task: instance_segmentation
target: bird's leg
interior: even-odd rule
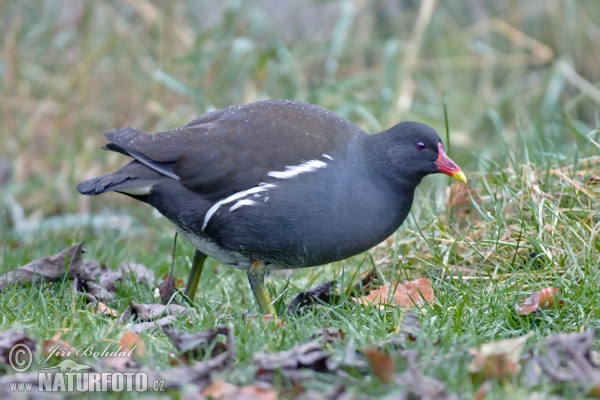
[[[206,255],[198,250],[195,250],[194,257],[192,263],[191,270],[188,279],[187,285],[185,290],[185,294],[189,299],[193,301],[196,293],[200,278],[203,269],[204,263],[207,257]]]
[[[271,314],[276,317],[276,312],[274,307],[264,286],[264,281],[265,267],[263,263],[259,261],[254,261],[248,269],[248,277],[250,285],[261,312],[264,314]]]

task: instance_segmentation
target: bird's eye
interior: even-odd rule
[[[425,150],[427,146],[422,142],[418,142],[416,146],[419,151],[421,151]]]

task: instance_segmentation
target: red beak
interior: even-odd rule
[[[468,183],[465,175],[455,162],[450,159],[446,154],[443,147],[442,143],[438,143],[438,153],[439,155],[436,163],[438,167],[438,171],[447,175],[461,182]]]

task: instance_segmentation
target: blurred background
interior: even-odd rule
[[[500,167],[509,153],[514,159],[528,158],[541,163],[550,158],[567,158],[592,148],[587,134],[598,127],[600,36],[600,8],[597,0],[564,1],[560,0],[475,0],[455,1],[417,0],[175,1],[79,1],[63,0],[27,1],[0,1],[0,180],[4,257],[25,238],[46,239],[53,234],[46,228],[71,229],[70,240],[82,235],[83,226],[111,227],[135,233],[135,227],[158,225],[148,208],[121,195],[111,194],[95,198],[81,197],[74,188],[79,181],[117,168],[125,162],[122,156],[102,151],[105,130],[130,125],[152,132],[173,128],[213,109],[270,98],[298,99],[326,107],[374,134],[402,120],[417,120],[434,126],[447,143],[444,107],[446,103],[451,155],[466,171],[479,171],[481,160]]]

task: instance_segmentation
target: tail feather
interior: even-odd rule
[[[82,194],[92,196],[112,191],[116,191],[138,196],[150,194],[152,187],[158,183],[162,177],[161,174],[136,161],[132,161],[131,163],[116,171],[92,178],[82,182],[77,185],[77,190]]]

